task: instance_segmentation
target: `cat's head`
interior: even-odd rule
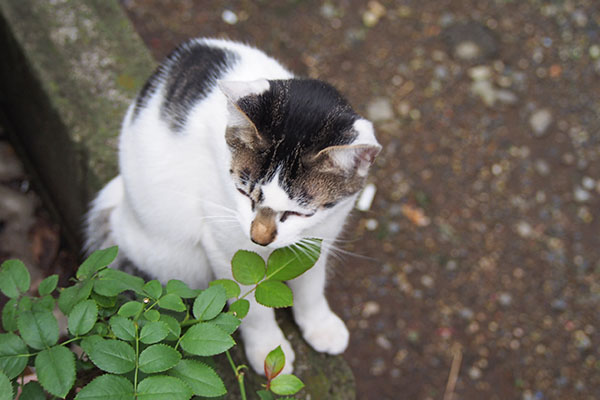
[[[355,113],[345,99],[331,86],[318,80],[291,79],[287,80],[261,80],[249,82],[220,82],[219,86],[227,98],[229,114],[226,138],[231,154],[230,174],[238,193],[237,204],[241,225],[252,241],[263,246],[276,247],[287,246],[319,231],[319,224],[327,223],[327,216],[342,208],[347,212],[349,204],[364,185],[370,167],[381,148],[374,135],[372,124]]]

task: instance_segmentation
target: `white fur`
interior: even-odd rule
[[[265,90],[265,79],[286,79],[292,77],[291,73],[259,50],[237,43],[221,40],[203,39],[207,43],[237,52],[241,61],[223,78],[223,83],[192,109],[182,132],[174,134],[159,116],[161,93],[160,87],[132,123],[133,107],[128,110],[120,137],[120,175],[113,179],[99,194],[92,206],[89,216],[88,238],[94,237],[94,222],[101,213],[110,213],[108,220],[110,235],[103,245],[118,244],[121,253],[150,275],[155,276],[164,284],[170,279],[181,279],[196,288],[205,288],[211,278],[232,278],[230,260],[237,249],[252,250],[265,257],[275,248],[291,244],[307,236],[332,240],[337,237],[355,200],[355,195],[331,209],[321,210],[309,218],[291,216],[286,223],[279,223],[277,239],[267,247],[255,245],[249,240],[250,224],[254,216],[247,198],[237,192],[228,172],[231,158],[224,136],[228,120],[226,92],[230,97],[249,89],[240,82],[254,82],[249,87],[255,91]],[[344,324],[329,308],[324,293],[328,246],[324,246],[322,254],[315,267],[302,276],[289,283],[295,295],[294,316],[308,342],[317,350],[335,354],[342,352],[348,344],[348,332]],[[243,321],[241,329],[249,362],[256,371],[262,373],[264,358],[270,350],[282,344],[287,360],[284,372],[291,372],[294,353],[275,321],[273,311],[251,301],[250,312]],[[301,211],[287,196],[275,180],[263,187],[264,203],[278,212]],[[368,143],[375,141],[370,123],[360,119],[355,125],[360,139]]]

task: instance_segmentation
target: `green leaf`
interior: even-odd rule
[[[235,280],[245,285],[254,285],[260,281],[265,275],[266,270],[264,260],[256,253],[244,250],[237,251],[232,259],[232,270]]]
[[[106,374],[98,377],[93,380],[80,391],[75,398],[75,400],[133,400],[135,397],[133,384],[125,377]]]
[[[227,393],[224,383],[215,371],[207,365],[199,361],[183,359],[174,368],[169,371],[169,374],[180,379],[191,388],[194,395],[206,397],[214,397],[221,396]]]
[[[138,293],[143,294],[144,279],[126,273],[122,271],[110,268],[106,269],[102,270],[98,273],[98,278],[94,283],[94,291],[99,294],[110,297],[111,296],[116,296],[122,292],[130,290]]]
[[[140,354],[139,361],[139,367],[141,371],[149,374],[161,372],[168,370],[177,365],[181,358],[181,353],[168,345],[160,344],[155,344],[147,348]]]
[[[210,320],[212,319],[222,311],[227,301],[225,289],[221,286],[217,285],[208,288],[198,295],[193,304],[193,313],[196,319],[203,321]]]
[[[11,383],[9,379],[5,374],[0,371],[0,400],[12,400],[13,396],[13,389]]]
[[[92,290],[94,282],[92,280],[88,280],[64,289],[60,293],[58,301],[58,305],[61,311],[66,315],[68,315],[74,306],[78,303],[88,298]]]
[[[43,390],[41,385],[36,381],[31,381],[23,386],[21,394],[18,400],[46,400],[46,396]]]
[[[188,330],[183,336],[180,343],[182,348],[189,353],[201,356],[210,356],[221,353],[232,347],[235,343],[231,336],[214,324],[208,323],[199,323],[188,329]]]
[[[93,327],[96,322],[98,315],[98,309],[96,303],[92,300],[84,300],[76,305],[69,314],[68,319],[68,328],[70,333],[74,336],[79,336],[88,333]]]
[[[292,395],[296,393],[304,387],[304,385],[302,381],[294,375],[289,374],[279,375],[270,382],[270,390],[275,393],[279,395]]]
[[[173,293],[169,293],[159,298],[158,303],[159,307],[170,310],[180,312],[185,311],[186,307],[183,302],[180,296]]]
[[[16,319],[18,307],[18,298],[13,298],[8,301],[5,305],[2,312],[2,326],[5,331],[10,332],[17,330],[17,319]]]
[[[77,279],[82,280],[91,277],[94,273],[103,268],[111,264],[115,260],[118,253],[118,249],[117,246],[113,246],[106,249],[98,250],[93,252],[81,265],[78,269],[76,275]]]
[[[239,299],[231,304],[229,307],[229,311],[234,313],[235,316],[241,319],[243,319],[247,314],[248,313],[250,304],[248,300],[244,299]]]
[[[58,397],[65,397],[75,382],[75,357],[73,353],[65,347],[58,345],[42,351],[36,356],[35,363],[36,373],[40,383],[46,391]]]
[[[51,293],[51,292],[55,290],[58,282],[58,278],[59,278],[57,274],[54,274],[47,277],[43,280],[40,283],[38,287],[38,292],[40,296],[44,296]]]
[[[269,353],[265,359],[264,364],[264,368],[265,374],[268,380],[271,380],[280,374],[285,365],[285,356],[280,346],[279,346],[273,350]]]
[[[122,374],[133,370],[135,366],[136,355],[134,349],[128,344],[122,341],[110,339],[106,340],[98,336],[91,336],[81,340],[81,347],[88,355],[91,361],[100,369],[111,373]]]
[[[167,293],[173,294],[177,295],[182,298],[193,298],[197,296],[198,292],[189,288],[183,281],[175,279],[167,281],[166,289]]]
[[[320,252],[320,242],[315,241],[314,244],[309,245],[299,244],[281,248],[274,250],[269,257],[267,263],[267,270],[266,274],[268,279],[282,281],[294,279],[312,267],[318,259]]]
[[[282,282],[278,281],[264,281],[256,287],[255,296],[257,302],[265,306],[275,308],[288,307],[293,305],[293,295],[291,289]]]
[[[157,299],[162,295],[163,290],[162,286],[158,280],[151,280],[151,281],[146,282],[143,288],[144,293],[151,297],[151,298],[156,300]]]
[[[144,304],[140,302],[136,301],[129,301],[125,303],[119,308],[118,315],[125,317],[132,317],[138,314],[144,308]]]
[[[96,302],[99,307],[104,308],[111,308],[115,306],[116,304],[116,296],[113,296],[109,297],[100,295],[96,293],[92,293],[91,295],[91,299],[92,299]]]
[[[52,312],[47,310],[39,311],[30,310],[32,311],[20,311],[17,318],[17,325],[21,336],[27,345],[39,350],[52,346],[57,343],[59,334],[58,325],[57,321]]]
[[[209,286],[222,285],[225,290],[227,299],[233,298],[237,298],[241,294],[241,290],[239,286],[235,281],[228,279],[221,279],[210,282]]]
[[[259,399],[262,400],[275,400],[275,395],[274,397],[273,393],[265,390],[260,390],[256,392],[259,396]]]
[[[226,333],[231,334],[238,328],[241,323],[241,320],[232,314],[233,313],[227,313],[223,313],[219,314],[216,318],[213,319],[209,322],[223,329]]]
[[[26,367],[28,360],[27,354],[29,353],[27,347],[21,338],[12,333],[7,333],[3,334],[0,334],[0,371],[4,372],[9,379],[13,379],[19,375]]]
[[[29,290],[30,284],[30,276],[29,272],[23,263],[18,260],[8,260],[3,262],[0,268],[0,291],[10,298],[15,298]]]
[[[160,321],[166,323],[168,327],[169,333],[165,339],[167,341],[173,341],[178,340],[181,333],[181,327],[179,322],[174,317],[164,314],[160,314]]]
[[[148,377],[138,384],[138,400],[188,400],[192,395],[190,389],[180,379],[170,376],[159,375]]]
[[[34,301],[32,304],[32,309],[35,311],[53,311],[55,307],[56,303],[54,299],[51,295],[46,295],[40,298],[34,299]]]
[[[154,322],[159,321],[160,317],[160,315],[159,311],[152,309],[148,309],[150,310],[146,310],[143,315],[146,320]]]
[[[129,319],[119,315],[115,315],[109,319],[109,323],[112,331],[117,338],[127,341],[135,341],[135,326],[133,321]]]
[[[141,330],[140,336],[139,338],[142,343],[147,344],[151,344],[156,343],[166,338],[169,332],[168,326],[166,323],[158,321],[152,321],[145,324]]]

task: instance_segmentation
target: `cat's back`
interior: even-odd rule
[[[270,79],[286,79],[292,77],[291,73],[275,60],[256,48],[237,42],[222,39],[196,38],[183,43],[179,46],[163,61],[144,85],[133,104],[127,119],[133,124],[143,113],[155,115],[157,111],[163,121],[167,122],[170,128],[175,131],[184,129],[186,119],[192,109],[218,92],[217,84],[218,80],[239,81],[250,81],[263,78]]]

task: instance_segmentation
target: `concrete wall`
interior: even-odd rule
[[[156,64],[115,0],[0,0],[0,117],[14,144],[27,164],[47,205],[59,218],[73,247],[77,249],[81,231],[81,220],[89,201],[100,187],[117,173],[116,142],[121,121],[128,105]],[[290,322],[289,313],[279,313],[283,325],[297,352],[296,371],[307,385],[301,398],[346,400],[355,398],[354,379],[349,368],[341,357],[328,357],[314,352],[303,342],[295,325]],[[237,399],[235,380],[230,373],[227,377],[231,393],[228,398]],[[260,386],[261,378],[248,373],[249,388]],[[239,347],[235,352],[240,360],[244,355]],[[229,373],[226,361],[221,369]]]

